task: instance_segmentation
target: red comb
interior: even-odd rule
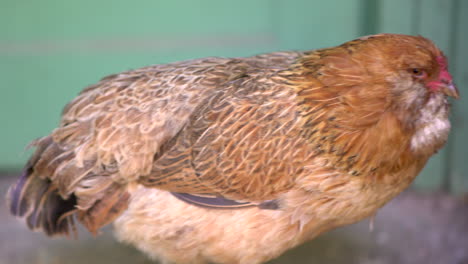
[[[438,63],[441,69],[440,68],[439,78],[442,82],[442,80],[447,81],[452,81],[452,77],[448,70],[447,60],[442,56],[437,56],[436,60]]]

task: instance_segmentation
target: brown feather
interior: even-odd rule
[[[152,256],[162,256],[177,262],[259,263],[277,256],[289,248],[330,229],[355,222],[369,216],[409,185],[432,155],[445,143],[450,128],[446,95],[458,95],[455,89],[447,93],[427,88],[428,81],[437,81],[446,67],[442,52],[426,38],[401,35],[382,34],[360,38],[332,48],[303,52],[278,52],[243,58],[208,58],[151,66],[106,77],[96,84],[85,89],[65,107],[60,125],[50,135],[35,142],[36,150],[19,181],[9,192],[11,210],[13,214],[26,217],[31,229],[44,229],[47,234],[66,234],[72,230],[74,214],[93,234],[106,224],[115,220],[120,239],[133,243]],[[409,70],[414,68],[423,69],[427,74],[427,80],[417,79]],[[205,207],[224,207],[228,205],[239,210],[213,210]],[[171,196],[169,192],[186,194],[176,194],[182,201]],[[201,209],[184,201],[206,206]]]

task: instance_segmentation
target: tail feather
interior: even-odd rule
[[[10,187],[7,196],[11,213],[16,216],[24,218],[29,228],[33,230],[43,230],[48,236],[61,235],[69,236],[71,232],[76,234],[75,219],[83,224],[88,230],[94,234],[103,226],[111,222],[123,212],[128,206],[129,196],[124,185],[113,182],[112,177],[96,175],[90,172],[95,162],[85,163],[83,167],[76,166],[73,153],[62,148],[49,136],[36,141],[32,145],[38,148],[28,162],[18,181]]]
[[[61,235],[70,235],[70,231],[75,232],[74,213],[76,209],[76,197],[73,195],[66,199],[62,198],[58,193],[56,188],[52,185],[50,180],[36,176],[32,167],[28,164],[21,176],[15,184],[10,187],[7,196],[11,213],[16,216],[25,218],[29,228],[33,230],[43,230],[48,236]]]

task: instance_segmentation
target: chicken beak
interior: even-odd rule
[[[441,88],[441,92],[448,96],[450,96],[456,99],[459,99],[459,92],[457,88],[453,83],[454,82],[449,82],[451,83],[443,84]]]

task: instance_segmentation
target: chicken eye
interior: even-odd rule
[[[422,69],[418,68],[412,68],[409,70],[412,75],[417,78],[424,78],[426,76],[426,72]]]

